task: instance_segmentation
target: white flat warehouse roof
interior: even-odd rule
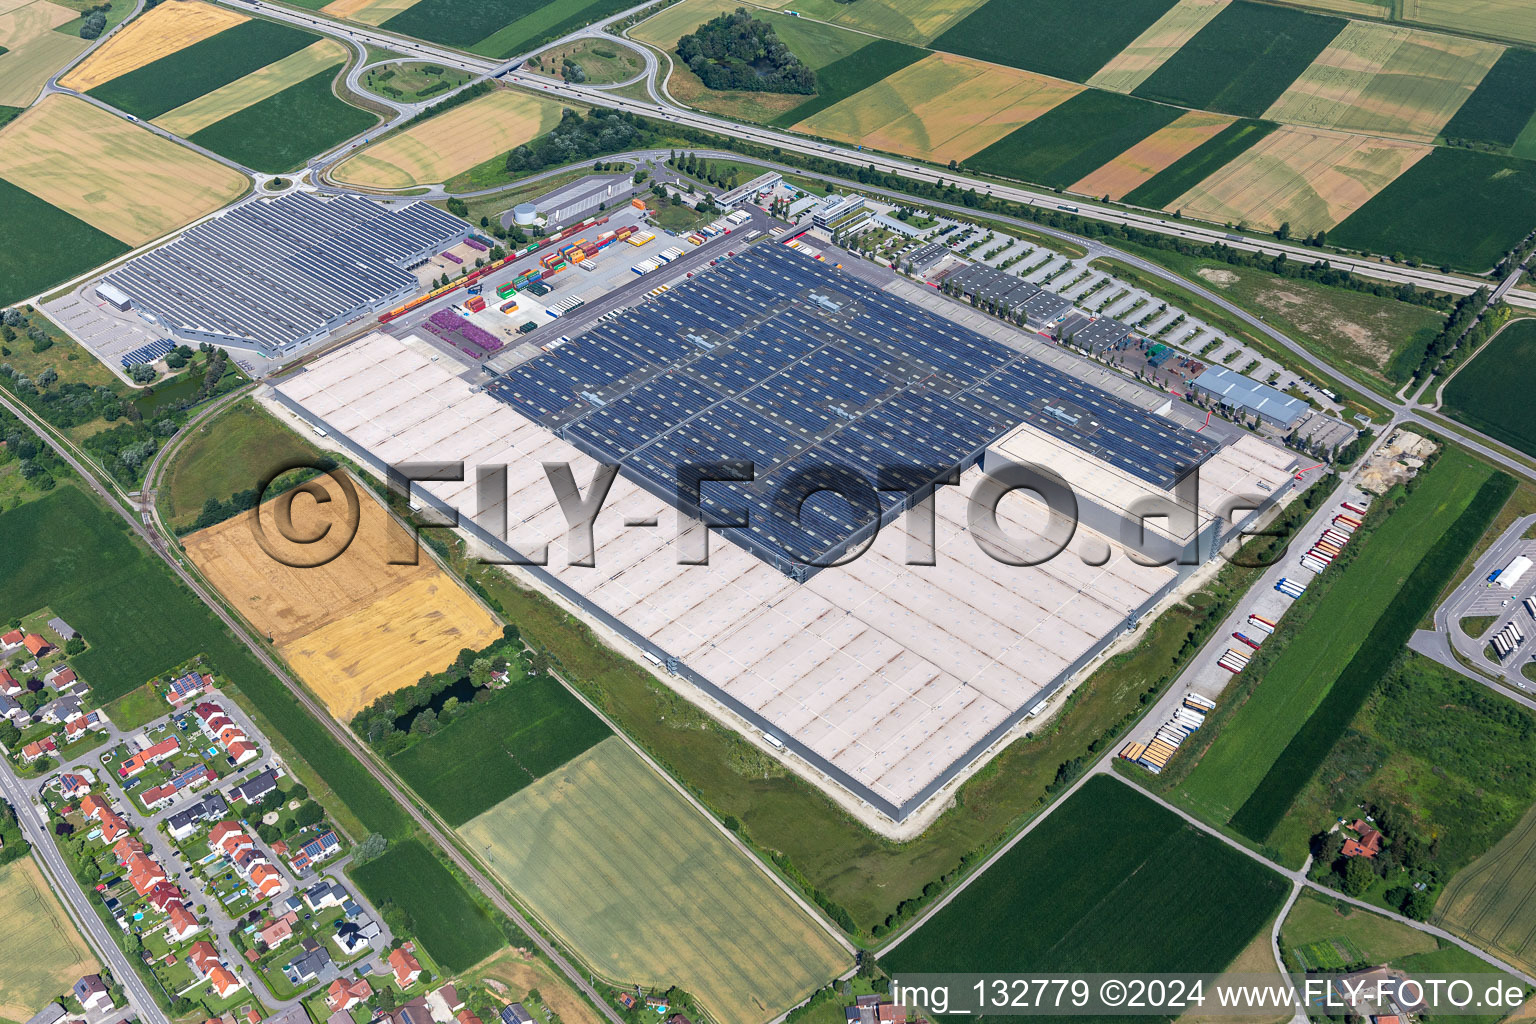
[[[455,459],[466,463],[466,482],[417,484],[467,517],[476,515],[475,465],[506,464],[509,480],[508,543],[527,555],[549,542],[550,574],[692,669],[789,738],[803,744],[880,799],[902,806],[949,772],[976,744],[1050,685],[1062,671],[1120,628],[1127,615],[1176,579],[1175,569],[1134,564],[1115,544],[1107,565],[1085,564],[1109,542],[1080,527],[1068,552],[1039,566],[1022,568],[997,563],[972,542],[965,525],[966,499],[982,475],[975,467],[939,494],[935,566],[906,566],[906,516],[884,530],[864,556],[796,583],[719,534],[710,538],[708,566],[679,565],[675,510],[622,476],[616,481],[595,527],[595,568],[568,566],[565,523],[541,464],[569,462],[584,493],[597,463],[570,445],[464,381],[407,342],[376,333],[323,357],[276,387],[282,395],[385,463]],[[1042,528],[1044,507],[1017,496],[1000,506],[1002,526],[1016,537]],[[657,528],[625,528],[626,520],[653,518]]]

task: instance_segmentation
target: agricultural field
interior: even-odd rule
[[[455,107],[373,144],[339,164],[333,172],[335,180],[370,188],[400,189],[441,182],[543,134],[559,123],[561,104],[541,96],[519,90],[500,89]]]
[[[585,25],[626,9],[625,0],[418,0],[414,4],[395,0],[376,0],[363,6],[362,15],[385,30],[462,49],[498,59],[525,52]],[[324,9],[333,14],[334,4]]]
[[[417,0],[336,0],[319,8],[327,15],[367,25],[377,26],[410,8]]]
[[[932,41],[933,48],[1084,83],[1168,12],[1176,0],[989,0]],[[1040,41],[1024,45],[1025,40]]]
[[[409,915],[414,933],[430,955],[447,970],[455,973],[467,970],[507,945],[495,921],[486,909],[474,901],[446,866],[416,838],[395,842],[380,857],[350,868],[350,875],[374,906],[392,904]]]
[[[1135,96],[1250,117],[1260,117],[1292,81],[1302,73],[1347,24],[1346,20],[1245,0],[1234,0],[1134,90]]]
[[[729,13],[743,5],[729,0],[682,0],[682,2],[669,6],[631,28],[628,33],[631,38],[670,53],[675,50],[678,40],[719,15]],[[794,19],[786,17],[773,17],[767,12],[753,12],[764,19],[778,31]],[[838,36],[859,39],[852,33],[838,33]],[[797,53],[804,62],[810,55]]]
[[[720,1020],[760,1023],[771,1020],[851,965],[851,957],[769,877],[616,736],[609,738],[460,828],[464,839],[537,915],[601,975],[621,982],[684,987]]]
[[[28,1020],[38,1008],[67,990],[82,975],[100,969],[86,942],[69,919],[31,856],[0,866],[0,919],[8,923],[0,933],[0,963],[7,965],[0,977],[0,1016],[13,1020]]]
[[[78,13],[68,7],[45,0],[33,0],[18,6],[6,5],[0,9],[0,105],[24,107],[31,103],[51,76],[88,46],[88,41],[68,32],[67,27],[78,19]]]
[[[453,827],[468,822],[611,735],[602,721],[556,680],[543,676],[513,682],[440,730],[389,758],[393,769]]]
[[[832,23],[890,39],[921,46],[929,44],[940,34],[980,6],[986,0],[874,0],[844,3],[839,0],[765,0],[760,6],[777,9],[792,8],[806,18]]]
[[[1503,46],[1443,34],[1366,22],[1351,22],[1264,114],[1267,120],[1368,133],[1432,143],[1503,54]]]
[[[1087,81],[1088,85],[1113,91],[1129,93],[1138,87],[1170,57],[1224,9],[1232,0],[1180,0],[1176,4],[1105,65]]]
[[[176,3],[161,4],[148,10],[111,38],[60,80],[62,86],[80,92],[86,92],[229,29],[249,21],[248,17],[233,10],[200,0],[184,0]]]
[[[1184,804],[1209,821],[1227,823],[1246,801],[1364,645],[1368,635],[1398,593],[1383,581],[1405,581],[1424,559],[1427,552],[1460,516],[1493,470],[1460,451],[1452,448],[1421,476],[1416,490],[1370,534],[1349,564],[1331,580],[1315,585],[1324,592],[1315,600],[1306,624],[1275,635],[1284,644],[1245,703],[1222,725],[1176,793]]]
[[[261,20],[244,20],[163,56],[118,74],[88,90],[90,96],[146,120],[153,120],[320,41],[319,35],[283,24]]]
[[[1329,970],[1356,962],[1385,963],[1412,955],[1433,952],[1438,948],[1436,939],[1430,935],[1377,914],[1333,900],[1306,889],[1298,898],[1282,924],[1280,939],[1282,950],[1305,961],[1306,970]]]
[[[1536,455],[1536,410],[1531,403],[1529,388],[1521,383],[1531,380],[1536,370],[1536,319],[1520,319],[1509,324],[1469,362],[1465,363],[1445,387],[1441,397],[1444,411],[1453,418],[1529,454]]]
[[[790,127],[842,102],[870,87],[886,80],[928,56],[928,52],[917,47],[889,40],[875,39],[846,56],[815,69],[817,96],[802,101],[775,117],[770,123],[782,127]]]
[[[1284,125],[1270,133],[1167,206],[1218,224],[1241,224],[1271,231],[1288,222],[1295,235],[1329,231],[1367,204],[1434,149],[1417,143]],[[1424,222],[1406,228],[1418,236],[1424,232]]]
[[[1068,191],[1097,196],[1105,196],[1116,201],[1149,181],[1161,172],[1203,146],[1231,126],[1235,119],[1230,116],[1191,110],[1068,187]]]
[[[0,305],[7,305],[38,293],[125,253],[131,246],[0,177],[0,207],[5,208],[7,231],[17,237],[49,240],[47,245],[35,247],[12,244],[0,246]],[[0,131],[0,145],[4,144],[6,136]]]
[[[1264,923],[1273,919],[1288,892],[1282,877],[1192,827],[1116,778],[1094,776],[1053,812],[1045,825],[1029,833],[925,924],[881,958],[890,972],[1071,971],[1220,972],[1247,946]]]
[[[1203,145],[1173,163],[1149,180],[1123,197],[1126,202],[1152,208],[1165,209],[1208,177],[1252,147],[1278,126],[1265,122],[1244,119],[1234,122]]]
[[[336,40],[323,39],[247,75],[201,96],[154,119],[154,124],[184,138],[327,70],[345,64],[348,58],[348,50]]]
[[[1506,959],[1529,972],[1536,968],[1536,899],[1531,898],[1536,889],[1536,807],[1532,807],[1504,838],[1450,881],[1437,902],[1433,922]]]
[[[259,488],[266,479],[290,468],[313,464],[319,453],[297,434],[280,423],[259,404],[247,398],[195,428],[192,438],[185,440],[167,473],[166,484],[161,490],[163,517],[174,527],[190,526],[209,499],[223,502],[241,491]]]
[[[1536,79],[1536,51],[1511,47],[1506,49],[1473,93],[1444,127],[1443,136],[1450,143],[1471,143],[1510,148],[1531,135],[1531,124],[1536,115],[1536,92],[1528,88],[1528,83]],[[1536,157],[1536,145],[1529,151],[1516,152],[1519,156]]]
[[[302,167],[310,157],[329,150],[380,123],[379,116],[341,101],[332,90],[338,69],[326,69],[223,118],[189,136],[190,141],[260,172],[279,173]]]
[[[1333,244],[1381,254],[1412,253],[1429,262],[1483,274],[1527,234],[1526,225],[1536,221],[1536,162],[1463,149],[1437,148],[1401,175],[1329,234]]]
[[[968,167],[991,174],[1061,188],[1068,187],[1128,149],[1172,123],[1186,113],[1177,108],[1104,91],[1087,90],[1057,106],[965,161]]]
[[[1082,92],[1079,86],[1027,72],[936,52],[879,82],[795,125],[797,131],[941,163],[968,158]]]
[[[1508,40],[1529,45],[1536,44],[1536,8],[1524,0],[1402,0],[1397,16],[1400,20],[1460,32]]]
[[[273,505],[265,505],[185,538],[184,545],[193,562],[258,631],[270,637],[298,674],[340,720],[346,721],[380,695],[415,683],[423,673],[443,670],[463,648],[481,648],[501,632],[494,621],[464,590],[423,555],[417,565],[390,565],[391,557],[410,556],[411,537],[367,491],[360,491],[357,536],[337,558],[316,568],[293,568],[270,555],[257,543],[252,522],[261,516],[261,529],[278,554],[288,544],[272,519]],[[303,498],[293,503],[294,528],[301,533],[344,524],[341,501],[322,506]],[[303,564],[297,554],[284,560]]]
[[[0,130],[0,177],[68,214],[131,246],[144,244],[224,206],[247,190],[249,182],[239,173],[74,97],[56,94],[44,99]]]

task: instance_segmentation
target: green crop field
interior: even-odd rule
[[[1459,450],[1451,449],[1420,477],[1416,490],[1369,535],[1347,566],[1312,585],[1325,590],[1301,629],[1284,624],[1269,642],[1284,642],[1250,697],[1226,722],[1177,791],[1179,799],[1209,821],[1226,822],[1244,804],[1362,646],[1370,630],[1390,605],[1399,586],[1410,576],[1436,540],[1458,518],[1492,470]]]
[[[175,526],[191,524],[208,500],[226,501],[238,492],[258,487],[280,471],[317,458],[319,453],[294,431],[288,429],[252,399],[246,398],[197,428],[193,437],[184,442],[170,468],[166,487],[161,492],[168,500],[162,514]]]
[[[1525,319],[1512,322],[1455,375],[1443,392],[1443,409],[1453,418],[1532,455],[1536,455],[1536,405],[1530,401],[1530,381],[1536,378],[1536,320]]]
[[[380,26],[386,30],[499,58],[526,51],[586,24],[625,9],[625,0],[421,0],[385,22]]]
[[[546,676],[516,682],[466,711],[445,728],[390,758],[391,766],[453,826],[462,825],[610,735],[606,726],[561,684]]]
[[[1536,90],[1529,86],[1536,78],[1536,51],[1511,47],[1506,49],[1478,86],[1443,129],[1442,137],[1448,141],[1479,143],[1503,147],[1513,147],[1536,114]]]
[[[933,48],[1075,81],[1087,80],[1174,5],[1175,0],[990,0],[931,42]]]
[[[226,29],[181,50],[115,78],[89,91],[90,96],[149,121],[314,43],[320,36],[276,22],[252,19]]]
[[[1184,112],[1170,106],[1143,101],[1130,96],[1089,89],[1069,99],[968,159],[967,167],[1004,177],[1055,187],[1066,187],[1179,117]]]
[[[610,737],[461,828],[466,843],[530,906],[535,914],[601,975],[624,984],[682,987],[708,1007],[717,1021],[770,1021],[852,965],[852,958],[767,875],[618,737]]]
[[[1436,536],[1435,543],[1394,595],[1392,601],[1306,722],[1300,727],[1247,800],[1231,818],[1232,826],[1258,842],[1270,835],[1398,655],[1404,650],[1417,625],[1431,610],[1438,594],[1516,489],[1516,479],[1500,471],[1485,481],[1459,516]]]
[[[1513,962],[1528,972],[1536,970],[1536,806],[1530,809],[1512,831],[1477,861],[1454,877],[1436,904],[1434,922]]]
[[[1251,117],[1260,117],[1346,25],[1344,19],[1242,0],[1235,0],[1174,54],[1133,92],[1136,96]]]
[[[889,972],[993,972],[1065,970],[1089,972],[1221,972],[1244,948],[1283,903],[1288,887],[1278,874],[1194,828],[1117,778],[1097,775],[935,915],[880,960]]]
[[[816,70],[817,95],[773,120],[773,124],[789,127],[888,77],[927,55],[927,51],[907,44],[885,40],[874,40],[852,53],[825,65]]]
[[[1271,122],[1242,119],[1231,124],[1214,137],[1167,167],[1124,197],[1126,203],[1157,209],[1166,207],[1270,133],[1279,126]]]
[[[1438,947],[1434,937],[1380,915],[1342,903],[1310,891],[1303,891],[1282,924],[1281,948],[1305,952],[1308,969],[1335,969],[1349,962],[1384,963],[1401,957],[1435,951]],[[1330,947],[1340,962],[1328,964],[1320,962],[1328,957]]]
[[[333,92],[332,83],[339,71],[332,67],[218,121],[193,134],[189,140],[255,170],[270,173],[286,172],[304,164],[308,158],[323,152],[379,123],[378,116],[342,101]]]
[[[34,609],[48,606],[82,631],[91,648],[72,662],[92,684],[94,697],[105,703],[142,685],[147,679],[198,654],[206,654],[218,672],[229,678],[255,704],[269,731],[281,736],[366,828],[392,837],[409,828],[404,812],[358,762],[291,695],[162,564],[128,536],[127,526],[73,486],[61,487],[44,498],[0,515],[0,533],[8,542],[0,547],[0,607]]]
[[[415,838],[393,843],[380,857],[349,869],[351,876],[374,906],[393,904],[410,917],[414,934],[434,960],[453,973],[467,970],[507,944],[490,912],[474,901],[446,866]]]
[[[4,242],[0,246],[0,307],[34,295],[127,252],[129,246],[27,191],[0,178],[0,207],[5,210],[4,224],[0,229]]]
[[[1530,224],[1536,223],[1536,162],[1457,148],[1436,148],[1329,233],[1330,244],[1388,255],[1400,252],[1433,263],[1479,273],[1485,272],[1526,235]]]

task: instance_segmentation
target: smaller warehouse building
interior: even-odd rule
[[[1263,422],[1285,430],[1293,429],[1308,412],[1309,406],[1303,401],[1227,368],[1213,365],[1204,371],[1189,384],[1195,393],[1228,406],[1241,413],[1258,416]]]
[[[1508,589],[1513,589],[1532,567],[1533,563],[1531,559],[1522,555],[1515,558],[1503,569],[1497,575],[1496,582],[1501,586]]]
[[[715,203],[723,209],[729,210],[746,203],[754,202],[761,194],[778,186],[782,181],[782,175],[776,172],[768,172],[716,197]]]

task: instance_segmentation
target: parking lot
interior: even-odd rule
[[[1435,613],[1435,628],[1462,658],[1514,688],[1527,691],[1536,690],[1536,684],[1524,671],[1536,658],[1536,620],[1524,606],[1525,599],[1536,598],[1536,568],[1525,571],[1512,586],[1489,578],[1496,572],[1502,573],[1518,556],[1536,561],[1536,540],[1528,537],[1536,528],[1536,516],[1527,516],[1515,522],[1489,547],[1472,571]],[[1509,654],[1499,659],[1492,647],[1491,638],[1513,623],[1523,637]],[[1413,648],[1421,649],[1428,639],[1422,632],[1414,638]]]

